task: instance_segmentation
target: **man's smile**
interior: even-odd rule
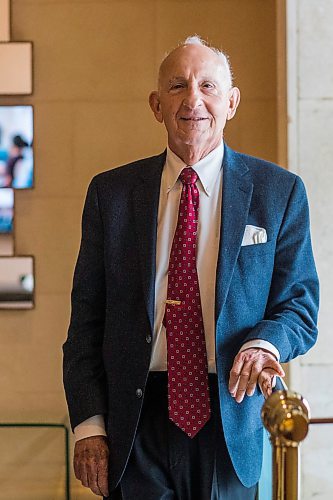
[[[180,117],[181,120],[188,121],[192,121],[196,122],[206,120],[209,118],[201,117]]]

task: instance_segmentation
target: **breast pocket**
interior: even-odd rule
[[[240,250],[239,257],[240,258],[254,258],[257,256],[261,256],[267,254],[274,253],[276,244],[276,240],[272,240],[265,243],[254,244],[250,245],[242,246]]]
[[[245,311],[257,311],[257,313],[263,315],[265,306],[269,293],[274,266],[276,240],[272,240],[265,243],[255,244],[241,247],[234,271],[233,280],[234,285],[237,289],[237,298],[242,297],[244,304]]]

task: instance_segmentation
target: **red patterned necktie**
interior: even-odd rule
[[[207,356],[199,287],[196,265],[196,247],[199,201],[199,192],[196,183],[198,176],[192,168],[188,167],[181,172],[180,177],[183,184],[179,208],[178,221],[171,250],[168,275],[168,289],[164,322],[166,327],[167,339],[168,374],[168,400],[169,418],[191,438],[195,436],[210,418],[210,402],[208,380]]]

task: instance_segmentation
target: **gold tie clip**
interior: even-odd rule
[[[173,305],[181,305],[181,301],[175,300],[166,300],[166,304]]]

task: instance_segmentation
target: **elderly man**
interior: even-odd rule
[[[271,392],[275,377],[285,375],[280,364],[306,352],[315,343],[318,300],[318,283],[311,249],[307,200],[303,184],[298,177],[273,164],[232,151],[222,140],[225,123],[234,116],[240,99],[239,89],[232,86],[231,71],[225,55],[193,36],[170,53],[160,65],[158,89],[151,93],[149,102],[156,119],[167,127],[168,143],[166,152],[98,175],[90,183],[83,215],[82,240],[74,278],[71,321],[67,340],[64,346],[64,379],[72,426],[76,437],[74,465],[77,478],[99,496],[125,499],[254,500],[261,469],[263,432],[259,413],[264,400]]]

